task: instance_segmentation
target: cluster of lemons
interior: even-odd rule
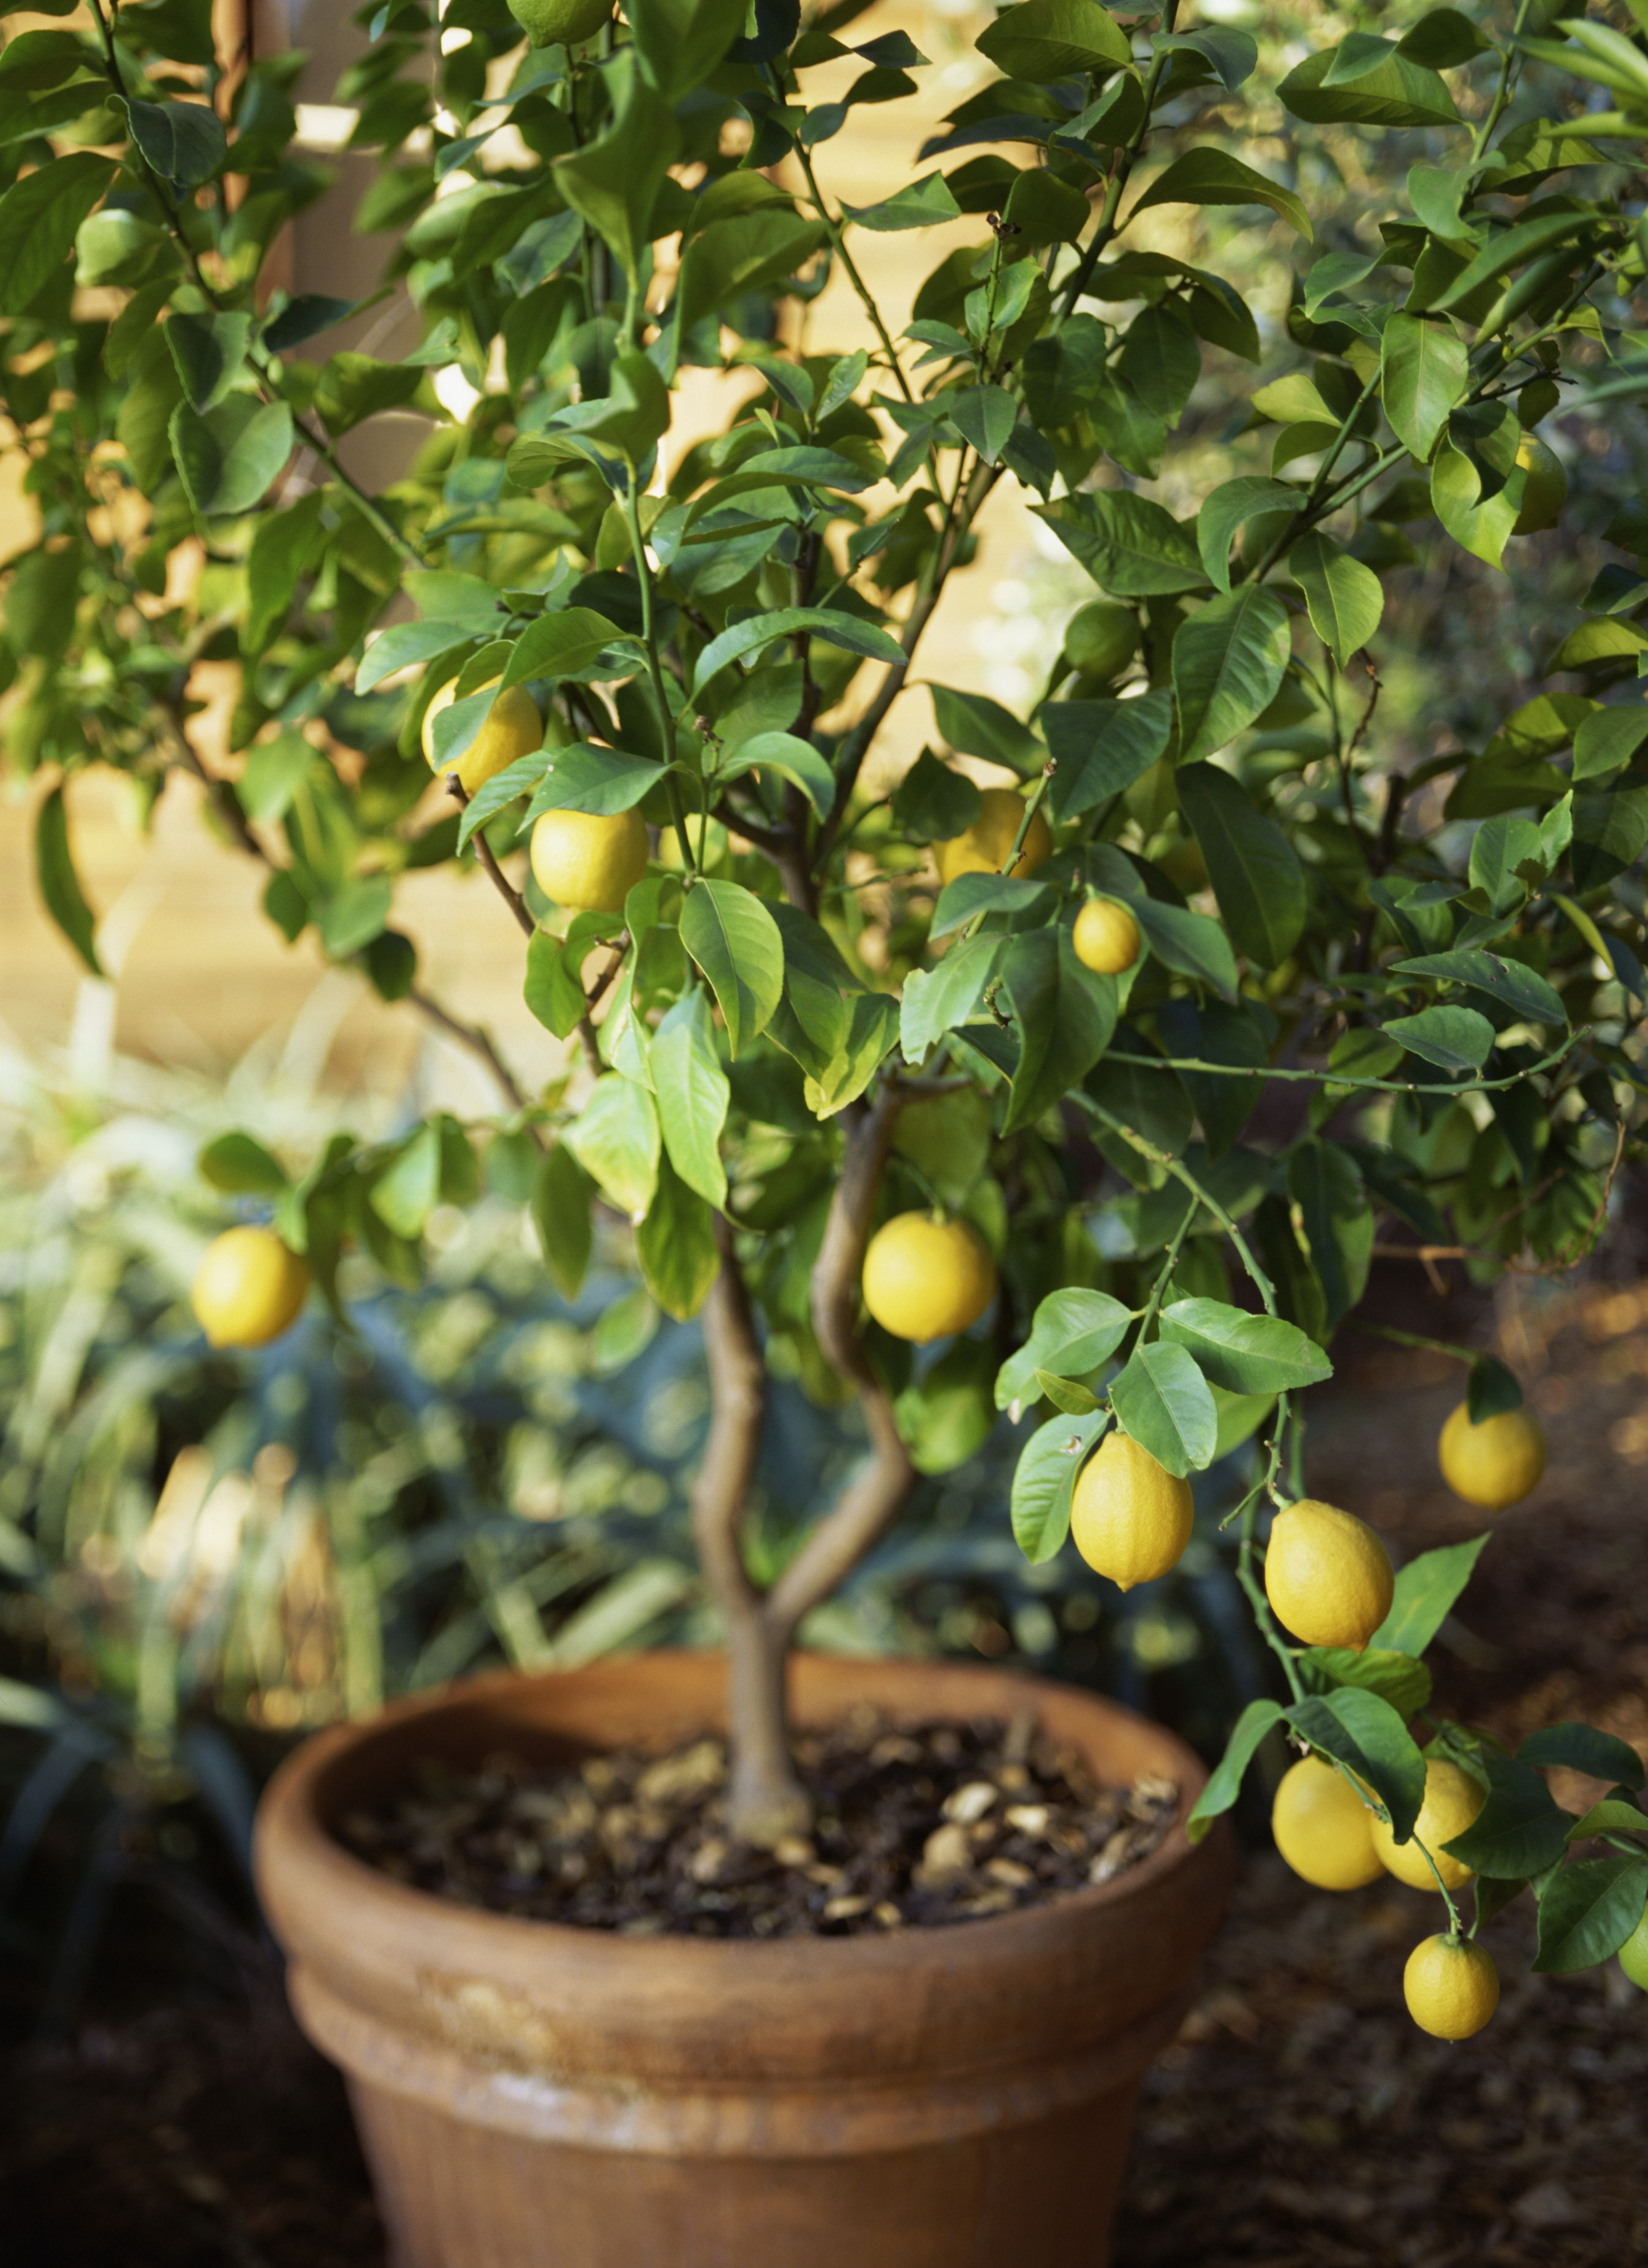
[[[1280,1854],[1304,1880],[1326,1889],[1352,1889],[1387,1872],[1416,1888],[1458,1889],[1472,1871],[1442,1847],[1473,1823],[1485,1792],[1454,1762],[1428,1759],[1424,1799],[1411,1840],[1400,1845],[1355,1780],[1313,1753],[1292,1764],[1275,1797],[1272,1828]],[[1263,1565],[1266,1598],[1280,1626],[1305,1646],[1364,1651],[1390,1611],[1395,1581],[1391,1559],[1378,1533],[1355,1515],[1316,1498],[1300,1499],[1275,1514]],[[1130,1437],[1113,1427],[1078,1473],[1071,1498],[1070,1535],[1082,1559],[1123,1590],[1167,1573],[1183,1554],[1193,1530],[1193,1491]],[[870,1241],[862,1282],[868,1312],[891,1334],[923,1342],[967,1329],[984,1314],[997,1288],[995,1265],[981,1240],[967,1224],[909,1211],[894,1218]],[[1441,1474],[1455,1495],[1494,1513],[1521,1500],[1542,1476],[1547,1448],[1537,1419],[1519,1408],[1474,1423],[1464,1403],[1450,1414],[1438,1441]],[[1423,2029],[1444,2039],[1467,2038],[1488,2023],[1498,2001],[1498,1979],[1490,1956],[1479,1944],[1448,1932],[1424,1940],[1408,1960],[1403,1984],[1409,2013]],[[1648,1926],[1639,1959],[1648,1978]]]

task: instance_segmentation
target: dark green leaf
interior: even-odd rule
[[[1512,1371],[1491,1355],[1482,1355],[1471,1365],[1468,1378],[1467,1406],[1472,1425],[1479,1425],[1490,1417],[1521,1408],[1523,1400],[1522,1389]]]
[[[1443,1847],[1485,1877],[1519,1881],[1556,1863],[1563,1856],[1571,1815],[1558,1808],[1539,1774],[1484,1745],[1478,1760],[1490,1786],[1486,1800],[1469,1827]]]
[[[929,1049],[947,1033],[969,1021],[979,1005],[984,988],[997,971],[1004,942],[997,934],[982,934],[957,944],[931,971],[913,970],[905,981],[901,1008],[901,1046],[907,1063],[920,1064]]]
[[[590,1179],[564,1145],[558,1143],[540,1160],[532,1197],[532,1211],[545,1263],[555,1285],[566,1300],[574,1300],[583,1282],[592,1246]]]
[[[1417,975],[1457,983],[1489,994],[1520,1014],[1538,1022],[1564,1025],[1567,1020],[1559,995],[1545,978],[1521,962],[1476,949],[1460,949],[1412,958],[1394,964],[1396,973]]]
[[[604,615],[587,608],[572,608],[542,615],[530,624],[517,641],[499,690],[533,678],[557,681],[584,676],[608,646],[622,641],[623,633]],[[493,626],[500,625],[504,617],[494,611]]]
[[[1217,1447],[1218,1415],[1210,1390],[1198,1366],[1182,1346],[1160,1341],[1137,1348],[1111,1387],[1111,1403],[1123,1429],[1169,1472],[1181,1477],[1211,1462]]]
[[[701,879],[687,895],[681,918],[681,940],[714,991],[726,1025],[731,1052],[735,1057],[765,1027],[778,1005],[784,984],[784,951],[780,933],[770,912],[753,893],[732,881]]]
[[[210,179],[223,161],[227,148],[224,124],[208,105],[177,102],[153,103],[128,97],[126,103],[133,139],[153,170],[180,188],[194,190]]]
[[[1538,1900],[1538,1952],[1532,1967],[1538,1973],[1569,1975],[1596,1965],[1614,1956],[1642,1920],[1648,1895],[1648,1855],[1612,1852],[1594,1859],[1570,1862],[1547,1879]]]
[[[1221,1760],[1209,1778],[1186,1822],[1187,1837],[1194,1844],[1204,1837],[1213,1819],[1231,1809],[1237,1800],[1247,1768],[1263,1739],[1284,1719],[1281,1705],[1270,1699],[1258,1699],[1246,1705],[1232,1729]]]
[[[1034,732],[1000,703],[985,696],[934,684],[931,687],[936,725],[940,736],[953,750],[1003,764],[1024,775],[1041,769],[1048,753]]]
[[[1536,1731],[1524,1738],[1518,1751],[1518,1761],[1541,1767],[1563,1766],[1600,1778],[1607,1779],[1634,1790],[1644,1786],[1644,1766],[1634,1749],[1616,1736],[1580,1723],[1563,1723]]]
[[[1420,465],[1428,462],[1448,416],[1464,395],[1468,379],[1468,347],[1446,318],[1419,316],[1398,311],[1390,317],[1381,341],[1381,397],[1390,425]]]
[[[1101,586],[1120,598],[1169,595],[1204,587],[1207,578],[1200,561],[1194,535],[1159,504],[1127,490],[1110,489],[1073,496],[1056,504],[1032,508]]]
[[[646,1215],[635,1232],[636,1253],[647,1286],[664,1310],[680,1322],[696,1314],[716,1278],[720,1265],[710,1204],[676,1174],[666,1153],[659,1161],[657,1186]]]
[[[1357,1652],[1346,1647],[1306,1649],[1299,1659],[1335,1686],[1357,1688],[1372,1691],[1388,1703],[1406,1721],[1426,1705],[1431,1693],[1431,1677],[1425,1666],[1407,1654],[1370,1646]]]
[[[114,176],[113,160],[82,150],[56,156],[12,183],[0,197],[0,314],[22,314],[71,250],[79,227]]]
[[[288,1185],[287,1176],[276,1160],[254,1138],[239,1130],[231,1130],[206,1144],[199,1154],[198,1166],[203,1178],[224,1193],[273,1197],[280,1196]]]
[[[873,232],[901,232],[960,218],[961,210],[941,173],[935,172],[897,190],[892,196],[875,204],[858,207],[842,199],[842,212],[854,224]]]
[[[1224,747],[1268,706],[1281,684],[1290,654],[1289,620],[1284,601],[1269,587],[1250,582],[1230,594],[1213,599],[1181,624],[1173,644],[1173,679],[1180,720],[1180,763],[1187,767]]]
[[[1024,0],[1000,11],[975,40],[975,46],[1009,77],[1050,82],[1077,72],[1107,73],[1131,59],[1130,43],[1114,20],[1094,0]]]
[[[1071,1089],[1100,1057],[1115,1027],[1118,998],[1115,979],[1093,975],[1078,961],[1069,931],[1022,932],[1008,942],[1003,970],[1019,1033],[1019,1057],[1012,1076],[1012,1096],[1004,1131],[1031,1123]]]
[[[806,631],[815,638],[874,660],[897,665],[904,661],[903,651],[886,630],[840,610],[818,608],[793,608],[769,611],[732,625],[710,641],[700,655],[694,674],[693,690],[698,694],[721,669],[779,638]]]
[[[706,995],[695,985],[667,1012],[653,1036],[650,1053],[665,1153],[685,1184],[717,1210],[725,1207],[726,1179],[718,1146],[729,1105],[731,1087],[716,1049],[712,1022]]]
[[[510,771],[519,776],[519,786],[512,780],[504,799],[508,800],[531,783],[527,775],[534,764],[541,776],[526,814],[529,821],[549,810],[568,809],[609,816],[634,808],[666,777],[665,768],[648,758],[585,742],[550,752],[547,763],[534,757],[519,759]]]
[[[1435,1005],[1412,1015],[1387,1020],[1383,1027],[1387,1036],[1400,1042],[1403,1048],[1452,1075],[1481,1069],[1493,1049],[1495,1034],[1490,1020],[1476,1011],[1460,1006]]]
[[[1212,145],[1202,145],[1177,158],[1156,177],[1132,209],[1134,215],[1152,205],[1180,203],[1227,206],[1263,205],[1280,216],[1307,241],[1313,234],[1306,208],[1298,195],[1260,173],[1227,151]]]
[[[92,976],[103,976],[95,945],[95,918],[84,895],[72,858],[63,786],[59,783],[42,799],[36,816],[35,838],[36,873],[41,897],[53,919]]]
[[[291,412],[283,401],[260,403],[253,396],[235,393],[202,415],[182,402],[173,412],[169,428],[173,454],[191,504],[202,518],[236,516],[252,510],[290,460],[295,438]]]
[[[1372,1646],[1421,1656],[1427,1649],[1468,1582],[1477,1559],[1489,1539],[1486,1535],[1423,1553],[1396,1572],[1392,1609],[1370,1641]]]
[[[1325,1697],[1308,1697],[1287,1709],[1287,1719],[1313,1749],[1343,1764],[1374,1792],[1387,1811],[1397,1842],[1409,1840],[1424,1799],[1426,1764],[1398,1711],[1373,1691],[1343,1686]]]
[[[1129,699],[1056,702],[1042,708],[1039,720],[1057,767],[1048,794],[1055,818],[1062,821],[1094,809],[1134,784],[1166,751],[1173,725],[1172,698],[1166,689],[1159,688]]]
[[[1307,908],[1305,878],[1297,856],[1278,826],[1254,808],[1239,782],[1211,763],[1182,767],[1175,778],[1180,804],[1200,844],[1221,914],[1237,950],[1262,968],[1276,967],[1291,953],[1303,928]]]
[[[1619,1797],[1612,1797],[1594,1805],[1568,1830],[1567,1839],[1571,1844],[1605,1835],[1648,1832],[1648,1816],[1635,1805]]]

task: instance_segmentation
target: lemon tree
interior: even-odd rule
[[[286,1160],[231,1131],[202,1160],[260,1242],[200,1295],[206,1328],[245,1347],[291,1323],[305,1284],[341,1308],[339,1262],[416,1279],[431,1215],[492,1186],[527,1206],[555,1283],[577,1292],[595,1233],[629,1239],[651,1314],[702,1318],[715,1408],[694,1513],[732,1662],[734,1831],[768,1844],[806,1822],[783,1723],[785,1649],[909,1499],[1003,1422],[1024,1432],[1008,1516],[1033,1561],[1074,1544],[1122,1585],[1165,1575],[1190,1545],[1198,1489],[1271,1652],[1277,1694],[1246,1712],[1193,1822],[1204,1830],[1273,1733],[1338,1778],[1448,1903],[1445,1954],[1420,1960],[1416,2013],[1460,2029],[1488,1999],[1448,1874],[1481,1914],[1533,1883],[1547,1969],[1608,1958],[1639,1926],[1648,1876],[1632,1752],[1579,1727],[1535,1734],[1515,1757],[1430,1713],[1425,1653],[1470,1571],[1474,1543],[1396,1568],[1357,1510],[1307,1497],[1299,1403],[1362,1299],[1376,1249],[1558,1270],[1594,1242],[1638,1118],[1648,771],[1648,505],[1618,445],[1642,399],[1648,42],[1535,0],[1257,37],[1190,4],[1116,17],[1093,0],[1014,0],[979,30],[952,109],[889,196],[864,203],[831,146],[854,108],[902,101],[936,66],[856,0],[804,14],[796,0],[371,0],[338,100],[377,170],[355,219],[386,242],[403,334],[281,277],[286,227],[333,180],[297,135],[291,56],[220,55],[206,0],[89,7],[0,46],[0,443],[40,533],[6,567],[1,662],[8,762],[35,780],[40,892],[75,953],[99,970],[99,926],[72,855],[80,779],[114,767],[150,802],[192,782],[279,930],[467,1046],[497,1088],[497,1112]],[[1002,702],[929,641],[997,496],[1032,512],[1082,592],[1038,698]],[[513,1061],[448,1003],[438,941],[420,954],[399,917],[406,876],[440,864],[475,875],[475,917],[516,924],[538,1044]],[[773,1374],[862,1413],[864,1456],[809,1530],[756,1538],[750,1489]],[[1479,1360],[1442,1462],[1470,1502],[1507,1505],[1532,1479],[1515,1380]],[[1498,576],[1550,585],[1521,683],[1471,627]],[[896,322],[866,280],[865,246],[938,228],[922,285]],[[419,438],[386,485],[363,482],[348,437],[392,411]],[[1559,1763],[1600,1772],[1617,1792],[1588,1822],[1560,1811],[1541,1774]],[[225,749],[194,731],[210,669],[232,683]],[[1430,1780],[1443,1764],[1483,1799],[1437,1808]]]

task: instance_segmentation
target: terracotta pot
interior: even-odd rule
[[[677,1937],[635,1938],[482,1913],[400,1885],[348,1854],[328,1826],[426,1756],[471,1762],[498,1749],[544,1759],[638,1743],[665,1749],[722,1722],[722,1661],[710,1654],[659,1653],[536,1677],[506,1674],[411,1701],[312,1741],[275,1778],[260,1812],[256,1865],[267,1913],[291,1960],[291,1999],[309,2037],[345,2071],[399,2268],[1103,2268],[1142,2071],[1181,2020],[1194,1965],[1221,1917],[1232,1865],[1221,1831],[1193,1849],[1180,1826],[1131,1872],[1039,1908],[948,1926],[850,1938],[727,1942]],[[1193,1754],[1168,1733],[1095,1696],[979,1667],[799,1657],[791,1673],[795,1719],[822,1724],[865,1699],[906,1721],[1012,1717],[1029,1707],[1113,1785],[1153,1771],[1178,1781],[1181,1821],[1205,1775]]]

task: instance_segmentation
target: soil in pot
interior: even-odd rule
[[[430,1762],[408,1784],[340,1822],[341,1837],[357,1856],[411,1887],[493,1911],[637,1935],[681,1934],[719,1938],[850,1934],[967,1921],[1040,1904],[1120,1874],[1156,1851],[1172,1825],[1180,1792],[1170,1779],[1149,1775],[1123,1788],[1102,1787],[1079,1753],[1042,1734],[1033,1718],[910,1727],[864,1705],[827,1727],[797,1733],[796,1763],[817,1809],[813,1833],[763,1852],[735,1842],[725,1825],[725,1743],[707,1736],[663,1755],[632,1749],[548,1766],[497,1754],[472,1771]]]

